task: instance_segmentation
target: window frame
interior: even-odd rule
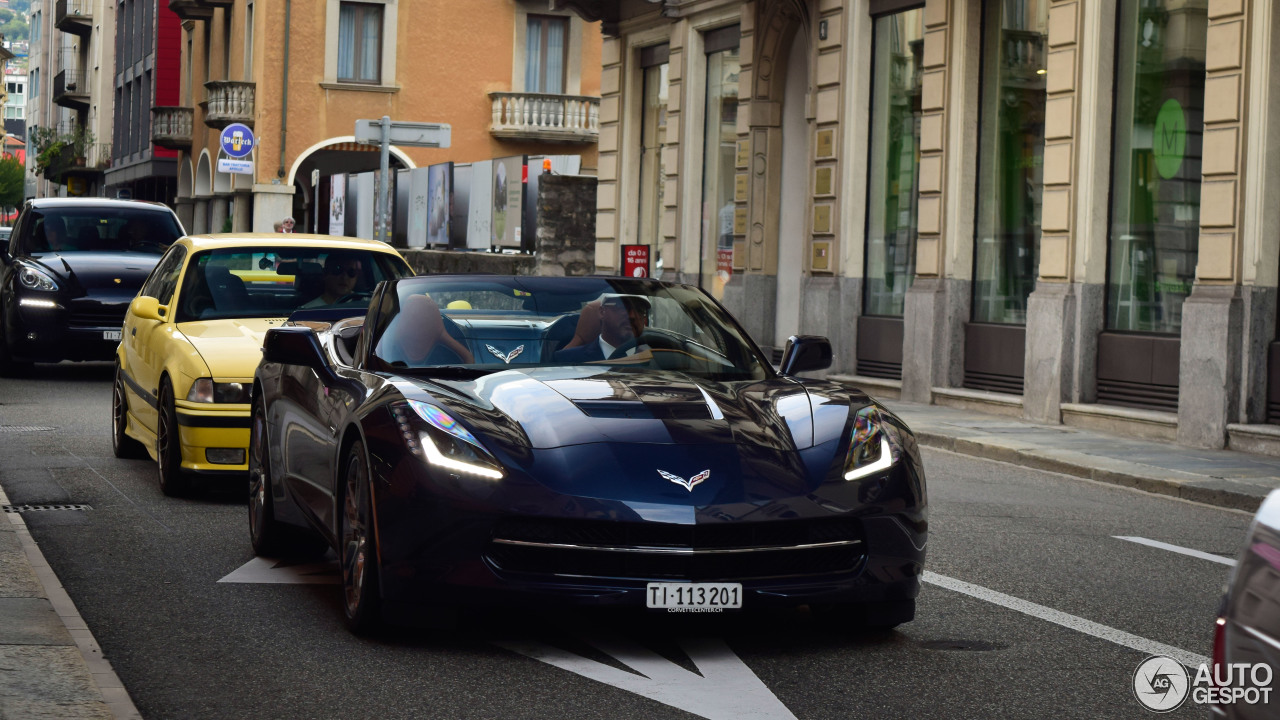
[[[341,26],[342,11],[349,7],[354,10],[353,19],[352,76],[342,76],[343,69],[339,59],[336,75],[336,82],[361,85],[382,85],[383,59],[385,44],[386,9],[383,4],[363,2],[355,0],[342,0],[339,4],[339,19],[338,42],[340,48],[342,31]],[[378,19],[378,42],[376,70],[374,78],[366,79],[359,77],[360,60],[365,50],[363,33],[359,32],[367,18],[367,13],[375,13]]]
[[[563,16],[531,13],[525,16],[525,91],[549,94],[567,94],[569,74],[571,22],[569,18]],[[551,23],[561,24],[564,32],[564,41],[562,45],[560,92],[553,93],[547,90],[549,59],[547,51]],[[531,82],[528,76],[530,39],[529,31],[534,23],[538,23],[541,41],[539,46],[541,50],[538,59],[538,76],[535,82]]]

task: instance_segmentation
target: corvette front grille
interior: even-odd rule
[[[501,571],[569,576],[671,580],[733,580],[830,575],[855,571],[864,555],[860,524],[855,520],[790,521],[682,526],[660,524],[512,519],[499,524],[486,555]]]

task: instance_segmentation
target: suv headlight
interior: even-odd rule
[[[228,383],[218,383],[209,378],[199,378],[193,383],[186,399],[191,402],[210,403],[245,404],[250,402],[251,385],[247,383],[234,382]]]
[[[498,462],[468,430],[440,408],[420,401],[409,400],[405,403],[392,404],[391,408],[406,444],[412,453],[449,472],[496,480],[501,480],[505,476]]]
[[[857,411],[850,445],[845,465],[844,479],[848,481],[857,480],[887,470],[893,466],[899,458],[899,452],[886,431],[885,424],[878,409],[873,405]]]
[[[35,290],[46,291],[57,291],[59,287],[56,281],[45,272],[30,265],[24,264],[20,266],[18,277],[20,284],[24,287]]]

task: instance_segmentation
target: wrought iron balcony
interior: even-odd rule
[[[85,37],[91,34],[93,28],[92,5],[91,0],[58,0],[55,4],[55,26],[61,31]]]
[[[79,70],[72,68],[61,70],[54,78],[53,95],[54,104],[74,109],[88,109],[90,104],[90,95],[85,79]]]
[[[193,107],[160,106],[151,108],[152,120],[151,133],[152,141],[156,146],[178,150],[190,149],[192,144],[193,128]]]
[[[232,123],[241,123],[250,127],[254,125],[255,105],[255,83],[238,81],[211,81],[205,83],[207,93],[205,102],[201,104],[205,111],[204,121],[210,128],[221,129]]]
[[[491,135],[501,139],[567,143],[596,143],[599,135],[599,97],[562,95],[555,94],[495,92],[488,94],[492,101],[492,117]]]
[[[234,4],[234,0],[168,0],[169,9],[184,20],[208,20],[212,18],[215,8],[229,8]]]

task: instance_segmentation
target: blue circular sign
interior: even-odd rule
[[[234,158],[242,158],[247,156],[252,152],[255,142],[253,131],[246,125],[239,123],[233,123],[225,128],[222,132],[220,138],[221,147],[228,156]]]

